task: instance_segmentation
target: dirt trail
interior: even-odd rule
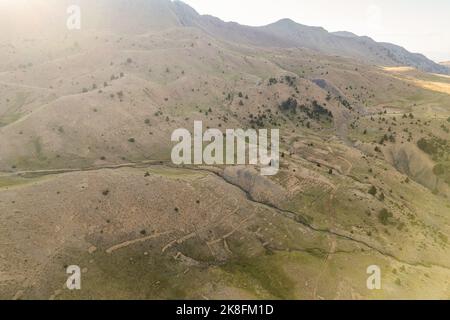
[[[328,236],[331,240],[330,248],[322,265],[321,270],[316,280],[315,286],[313,292],[313,299],[319,299],[317,294],[321,280],[328,267],[330,261],[337,247],[337,242],[335,236]],[[337,187],[333,189],[327,202],[328,212],[331,212],[330,221],[331,219],[330,225],[335,229],[336,219],[336,210],[333,204],[334,199],[336,195]],[[340,159],[350,164],[346,171],[345,175],[347,175],[352,171],[353,165],[343,157],[337,157]],[[330,147],[330,153],[335,154],[333,150]]]
[[[54,91],[53,89],[36,86],[33,86],[21,84],[4,82],[0,81],[0,85],[2,85],[12,87],[17,87],[26,89],[41,90],[47,91],[50,92]]]
[[[110,254],[117,250],[122,249],[135,244],[138,243],[145,242],[152,239],[158,238],[158,237],[171,234],[174,231],[166,231],[168,232],[163,232],[154,234],[149,236],[136,239],[123,242],[123,243],[118,244],[111,247],[106,250],[107,253]]]
[[[144,168],[148,166],[157,165],[163,165],[167,166],[171,162],[168,160],[146,160],[139,162],[134,162],[112,165],[95,166],[80,168],[68,168],[54,169],[32,170],[28,170],[13,172],[6,172],[0,173],[0,177],[7,177],[20,176],[24,177],[31,176],[38,176],[55,175],[67,173],[83,172],[94,171],[109,169],[134,168]]]
[[[174,165],[170,162],[155,160],[148,160],[140,162],[106,166],[71,169],[42,170],[30,171],[25,171],[5,174],[8,176],[15,176],[34,175],[41,176],[66,173],[71,172],[80,172],[101,170],[108,169],[133,168],[143,168],[153,166],[159,166],[205,172],[212,174],[218,177],[228,184],[241,190],[244,194],[247,200],[257,205],[276,212],[293,221],[302,225],[312,231],[322,233],[345,241],[349,241],[375,252],[387,258],[390,258],[398,262],[412,266],[428,268],[432,266],[450,270],[450,266],[433,263],[426,263],[419,261],[410,261],[396,257],[393,253],[385,251],[361,239],[353,238],[353,237],[328,228],[322,229],[315,226],[307,222],[298,219],[299,213],[284,209],[278,207],[269,203],[261,202],[254,199],[250,193],[239,185],[229,181],[218,172],[212,168],[184,166],[178,166]]]
[[[321,280],[328,267],[330,261],[335,253],[337,246],[336,236],[328,236],[331,242],[330,247],[324,260],[322,264],[321,270],[317,278],[313,291],[313,299],[317,300],[319,298],[317,294],[319,289],[320,283]],[[333,203],[336,191],[333,191],[330,195],[328,202],[327,200],[327,205],[331,214],[330,218],[331,222],[330,225],[334,227],[335,225],[336,212]]]

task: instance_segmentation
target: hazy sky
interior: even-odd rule
[[[350,31],[359,35],[368,35],[377,41],[390,42],[403,46],[411,51],[423,53],[433,60],[439,61],[450,60],[450,0],[183,0],[202,14],[210,14],[218,17],[226,21],[232,21],[255,26],[267,24],[283,18],[290,18],[300,23],[315,26],[321,26],[330,31]]]

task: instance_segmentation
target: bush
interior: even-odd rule
[[[289,86],[294,87],[295,85],[296,77],[292,77],[287,75],[286,77],[285,75],[285,80]]]
[[[269,85],[273,85],[278,83],[278,80],[275,78],[270,78],[269,81]]]
[[[374,196],[377,194],[377,190],[375,186],[373,186],[369,189],[368,193]]]
[[[298,103],[296,99],[292,98],[288,98],[287,100],[281,103],[280,108],[283,111],[290,111],[294,113],[296,113],[297,107],[298,107]]]
[[[434,137],[430,139],[423,139],[425,138],[420,139],[417,143],[417,146],[423,151],[428,154],[432,156],[436,156],[439,155],[448,148],[448,143],[446,140],[436,137]]]
[[[313,109],[312,113],[318,118],[322,115],[331,117],[332,119],[333,115],[331,112],[321,105],[315,100],[312,103]]]
[[[379,212],[378,217],[379,221],[384,225],[388,225],[389,223],[389,219],[393,217],[392,213],[391,213],[386,209],[384,208]]]
[[[437,152],[437,149],[435,145],[429,141],[423,138],[417,142],[418,147],[423,151],[428,154],[432,155]]]

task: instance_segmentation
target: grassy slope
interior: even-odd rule
[[[24,298],[170,298],[239,297],[266,298],[445,298],[449,298],[448,267],[449,201],[413,181],[405,183],[407,176],[399,172],[384,152],[394,144],[379,145],[379,141],[397,117],[397,143],[414,145],[420,137],[438,133],[444,139],[450,138],[438,129],[449,115],[449,95],[435,88],[434,82],[447,83],[447,79],[429,75],[407,73],[355,64],[339,58],[321,57],[302,51],[264,51],[221,44],[193,30],[166,33],[128,39],[107,35],[65,40],[54,53],[66,52],[68,59],[35,63],[25,71],[1,74],[0,81],[14,84],[1,89],[13,97],[19,97],[25,86],[34,93],[14,108],[14,114],[21,114],[0,128],[1,168],[5,171],[92,167],[148,159],[167,159],[170,146],[168,138],[174,128],[192,126],[193,120],[202,120],[211,127],[249,127],[251,117],[273,112],[273,121],[265,120],[265,126],[282,128],[284,156],[280,175],[271,180],[285,191],[282,201],[261,193],[262,187],[246,191],[263,204],[250,201],[240,190],[209,174],[168,169],[122,169],[114,171],[82,172],[54,176],[48,181],[22,185],[23,178],[0,177],[0,203],[2,215],[1,250],[7,262],[0,270],[0,296],[9,298],[19,293]],[[309,119],[303,114],[292,115],[279,112],[278,104],[292,95],[302,104],[308,105],[315,99],[334,113],[334,123]],[[78,264],[86,268],[82,292],[72,293],[61,289],[66,277],[63,267],[68,264]],[[372,264],[381,265],[385,290],[370,293],[365,286],[365,269]],[[104,253],[110,246],[156,233],[175,230],[173,234],[135,244],[109,254]],[[287,75],[298,77],[293,87],[284,82],[268,87],[268,78],[282,79]],[[199,233],[161,252],[167,243],[193,232]],[[310,80],[325,79],[330,88],[323,90]],[[384,208],[393,214],[387,222],[380,220],[379,214]],[[344,107],[335,92],[340,92],[351,105],[351,111]],[[414,120],[401,120],[404,113],[414,113]],[[377,196],[367,194],[371,186],[377,187]],[[9,110],[10,104],[2,101],[1,110]],[[223,220],[234,208],[239,208],[238,212]],[[201,200],[201,211],[195,203],[196,198]],[[331,99],[327,100],[328,89],[333,91]],[[212,247],[204,244],[219,239]],[[98,249],[92,254],[87,251],[94,246]],[[378,144],[382,152],[373,152]],[[354,149],[352,141],[361,145]]]

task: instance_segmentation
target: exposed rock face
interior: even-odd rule
[[[243,190],[248,193],[251,198],[257,201],[273,205],[278,205],[287,199],[287,191],[280,186],[269,179],[260,175],[260,173],[253,168],[243,167],[229,167],[224,170],[224,179],[233,184],[240,187]]]

